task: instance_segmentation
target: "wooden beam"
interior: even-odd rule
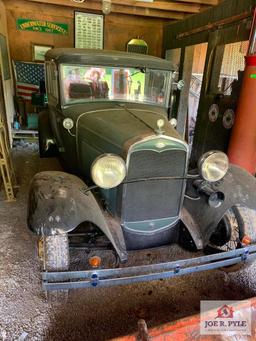
[[[237,21],[241,21],[251,16],[251,11],[247,11],[235,16],[233,16],[217,21],[216,21],[213,23],[209,23],[208,25],[200,27],[197,28],[186,32],[183,32],[177,35],[176,38],[176,39],[180,39],[191,36],[193,34],[199,33],[204,31],[208,31],[217,27],[220,27],[225,25],[230,24]]]
[[[176,3],[186,3],[193,4],[206,5],[215,6],[219,4],[220,0],[175,0]],[[172,0],[161,0],[166,2],[168,2],[166,3],[173,2],[173,0]]]
[[[162,18],[170,19],[181,20],[185,18],[185,13],[173,11],[165,11],[154,8],[132,7],[128,7],[125,5],[113,4],[112,7],[112,12],[135,15],[147,16],[151,17]]]
[[[182,70],[180,70],[182,73],[182,81],[183,79],[185,85],[180,93],[179,105],[178,110],[177,121],[177,130],[181,135],[181,136],[185,137],[186,123],[188,116],[188,103],[190,87],[190,83],[192,74],[194,55],[195,46],[187,46],[183,52],[184,54],[185,52],[183,65],[181,66]]]
[[[141,2],[130,0],[122,0],[124,1],[118,0],[112,0],[112,4],[134,7],[134,6],[140,8],[154,9],[168,11],[173,11],[189,13],[199,13],[200,11],[200,5],[196,4],[185,4],[175,2],[171,2],[155,1],[152,3],[145,2]],[[102,1],[100,0],[96,0],[100,2]]]
[[[181,20],[185,18],[185,14],[174,11],[165,11],[157,9],[152,8],[136,7],[135,6],[127,8],[127,4],[122,6],[120,1],[120,4],[112,4],[112,8],[111,13],[119,13],[129,15],[133,15],[151,17],[173,20]],[[67,7],[71,7],[77,10],[86,11],[101,11],[102,7],[101,1],[87,1],[83,3],[76,3],[69,0],[62,0],[61,2],[58,0],[26,0],[29,2],[43,4],[47,4]],[[19,6],[18,4],[12,1],[8,0],[3,0],[7,7],[11,8],[14,6]]]

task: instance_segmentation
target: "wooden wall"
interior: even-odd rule
[[[7,16],[9,39],[11,58],[15,60],[31,61],[32,57],[32,52],[31,43],[51,45],[55,47],[74,47],[74,8],[52,5],[45,5],[32,3],[24,0],[15,1],[11,0],[5,0]],[[147,42],[149,46],[149,55],[162,56],[162,48],[163,26],[166,21],[165,19],[150,18],[137,16],[118,14],[109,14],[105,19],[104,45],[105,49],[126,50],[126,44],[130,39],[139,35],[143,37]],[[67,23],[69,26],[69,34],[65,36],[57,34],[51,34],[16,30],[16,18],[24,18],[46,20],[62,23]]]
[[[226,152],[228,147],[231,129],[226,129],[223,124],[223,115],[227,109],[236,110],[237,96],[221,99],[218,95],[219,93],[218,86],[224,53],[224,45],[248,40],[251,24],[253,9],[256,5],[256,0],[227,0],[220,3],[219,5],[197,15],[191,16],[180,22],[166,25],[164,29],[164,50],[181,49],[183,57],[186,48],[192,45],[204,43],[208,43],[204,73],[201,92],[192,151],[190,159],[190,163],[195,166],[200,156],[205,152],[211,150],[221,150]],[[233,71],[236,76],[238,68],[242,67],[243,63],[243,59],[238,48],[235,58],[241,63],[233,63],[234,53],[230,52],[226,67],[232,64],[236,64],[237,68]],[[217,121],[211,122],[208,115],[211,104],[218,104],[220,113]],[[181,70],[184,63],[181,58]]]

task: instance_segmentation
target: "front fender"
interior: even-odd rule
[[[209,207],[207,195],[200,195],[200,200],[192,200],[185,196],[181,217],[181,219],[188,229],[198,248],[202,248],[208,244],[210,237],[227,210],[236,205],[242,205],[256,210],[256,179],[246,171],[239,167],[231,164],[229,170],[224,179],[211,185],[212,189],[217,192],[218,191],[224,193],[225,199],[222,205],[218,208]],[[198,193],[188,184],[187,192],[188,196],[198,196]]]
[[[30,185],[28,208],[28,225],[31,230],[39,235],[43,235],[47,236],[71,232],[81,223],[85,221],[93,223],[101,229],[103,233],[107,236],[116,250],[121,260],[126,260],[127,257],[125,244],[121,227],[117,224],[108,224],[96,200],[91,192],[83,193],[82,189],[87,187],[82,180],[75,176],[64,172],[50,171],[42,172],[35,175]]]

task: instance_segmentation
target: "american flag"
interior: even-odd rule
[[[32,93],[40,91],[39,90],[39,85],[41,80],[44,80],[44,64],[15,61],[14,62],[14,66],[16,78],[16,94],[26,100],[31,101]]]

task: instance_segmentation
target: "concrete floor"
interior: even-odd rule
[[[15,163],[20,185],[17,201],[13,203],[8,203],[1,201],[0,208],[0,340],[6,341],[13,340],[82,340],[95,341],[106,340],[135,331],[137,327],[137,321],[140,317],[145,319],[149,327],[157,325],[199,312],[200,300],[238,300],[253,297],[256,293],[256,272],[253,266],[247,271],[227,275],[220,271],[212,271],[169,280],[152,282],[112,288],[92,289],[83,289],[70,292],[68,301],[60,303],[48,303],[41,290],[40,275],[40,270],[35,248],[36,238],[26,227],[26,202],[29,180],[38,170],[55,169],[57,163],[53,160],[39,160],[36,145],[22,145],[14,149]],[[174,247],[167,251],[169,258],[179,257],[181,252],[179,248]],[[149,261],[162,259],[163,254],[157,251],[147,255]],[[183,257],[189,255],[181,253]],[[131,261],[137,263],[135,258]]]

